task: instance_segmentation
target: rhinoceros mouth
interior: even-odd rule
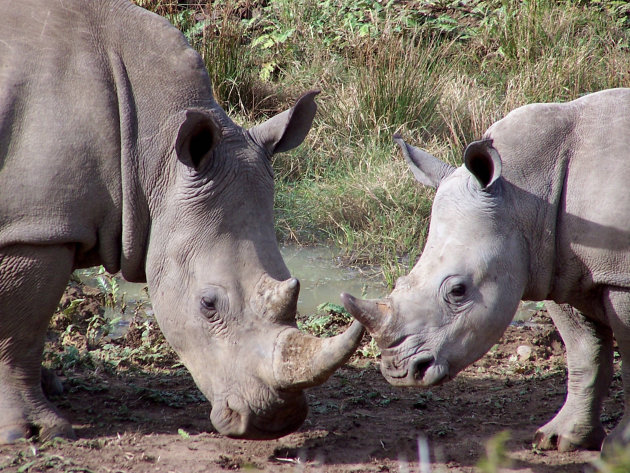
[[[441,385],[451,379],[448,372],[448,369],[440,365],[431,364],[431,365],[424,366],[419,369],[408,369],[405,375],[401,377],[400,373],[394,373],[390,372],[381,364],[381,371],[383,375],[389,383],[395,386],[406,386],[429,387]]]
[[[434,356],[430,352],[423,350],[418,350],[416,346],[416,349],[407,348],[406,350],[390,350],[389,353],[382,351],[381,372],[390,384],[398,386],[421,386],[426,387],[439,385],[450,379],[449,367],[447,362],[438,362]]]
[[[210,415],[212,423],[219,433],[231,438],[254,440],[268,440],[282,437],[296,430],[304,421],[308,412],[308,407],[303,393],[293,394],[288,398],[279,399],[264,406],[258,406],[254,408],[241,399],[235,396],[229,396],[224,401],[214,404]]]
[[[436,363],[434,359],[431,363],[418,362],[415,359],[412,364],[413,368],[410,370],[410,374],[416,381],[416,385],[425,386],[438,386],[450,380],[449,370],[447,365],[440,363]]]

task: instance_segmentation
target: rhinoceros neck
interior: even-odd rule
[[[107,25],[117,25],[110,32],[108,53],[117,95],[120,121],[122,196],[122,242],[121,269],[126,279],[133,280],[145,280],[145,263],[151,224],[155,215],[160,213],[164,205],[168,187],[173,183],[176,166],[176,158],[173,148],[179,125],[178,116],[184,109],[201,108],[212,110],[218,121],[226,124],[231,123],[223,111],[214,100],[208,75],[202,60],[188,44],[182,34],[163,18],[126,2],[111,0],[115,8],[110,9]]]
[[[511,198],[509,205],[513,206],[515,225],[525,241],[527,246],[529,279],[523,295],[525,300],[545,300],[554,292],[557,258],[557,245],[558,217],[565,190],[565,184],[570,154],[573,126],[572,111],[567,107],[556,104],[534,104],[517,109],[491,127],[487,133],[503,160],[503,177],[510,184]]]
[[[535,193],[531,190],[538,190],[527,186],[528,182],[510,181],[517,229],[526,243],[527,261],[529,278],[522,297],[525,300],[545,300],[553,292],[557,254],[556,247],[557,219],[559,206],[562,199],[564,179],[566,172],[566,164],[564,160],[560,160],[556,169],[557,174],[551,179],[544,179],[548,187],[546,192]]]

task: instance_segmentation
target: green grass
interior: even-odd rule
[[[351,264],[380,264],[388,284],[410,269],[420,253],[426,232],[433,193],[415,184],[390,136],[400,131],[407,140],[456,165],[467,142],[479,138],[487,127],[515,107],[532,102],[569,100],[595,90],[630,85],[630,50],[629,45],[630,7],[626,2],[569,0],[471,0],[464,2],[445,0],[414,2],[363,0],[340,2],[329,0],[253,0],[201,2],[184,5],[165,0],[137,0],[141,4],[164,15],[181,28],[206,60],[218,100],[237,121],[248,126],[289,107],[297,96],[309,89],[320,88],[318,116],[305,144],[293,152],[273,158],[277,179],[277,232],[282,241],[335,244]]]

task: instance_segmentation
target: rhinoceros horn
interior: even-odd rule
[[[256,296],[252,302],[252,306],[255,312],[268,319],[276,322],[289,321],[293,321],[296,313],[300,287],[298,279],[292,278],[282,281],[278,281],[265,274],[260,280],[256,287]]]
[[[386,326],[386,320],[391,312],[391,308],[389,304],[386,300],[366,300],[358,299],[351,295],[343,292],[340,297],[345,308],[353,317],[359,321],[378,342],[383,330]]]
[[[277,389],[303,389],[321,384],[339,367],[349,359],[356,349],[361,340],[363,333],[363,326],[356,321],[343,333],[329,338],[319,338],[300,332],[297,328],[289,327],[280,333],[275,343],[272,363],[273,369],[273,383]]]

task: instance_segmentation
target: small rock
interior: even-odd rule
[[[526,345],[522,345],[517,348],[517,352],[519,361],[524,361],[529,360],[532,354],[532,348]]]

